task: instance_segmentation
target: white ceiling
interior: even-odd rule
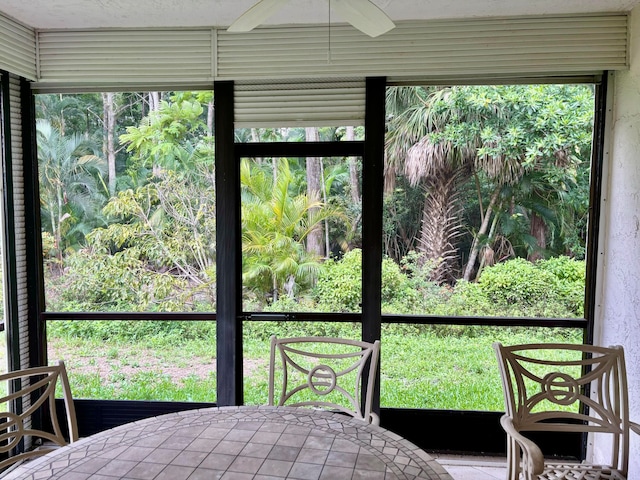
[[[29,26],[40,29],[75,28],[146,27],[198,27],[207,26],[226,27],[258,0],[0,0],[0,12]],[[408,20],[476,17],[618,12],[629,11],[634,5],[639,4],[640,0],[372,0],[394,20]],[[265,23],[273,24],[326,23],[328,16],[328,0],[289,0],[289,4]],[[340,19],[332,13],[332,22],[339,23]]]

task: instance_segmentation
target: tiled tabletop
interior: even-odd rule
[[[42,479],[91,480],[135,479],[140,480],[195,480],[199,479],[256,480],[296,479],[305,480],[379,479],[384,480],[416,479],[452,480],[443,467],[430,456],[407,440],[385,429],[336,413],[289,407],[222,407],[187,411],[155,417],[115,428],[81,440],[23,465],[9,474],[5,479],[38,480]]]

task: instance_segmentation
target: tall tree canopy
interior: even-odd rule
[[[439,88],[394,88],[388,90],[387,107],[391,117],[387,142],[387,170],[389,178],[398,174],[406,176],[411,184],[423,187],[425,194],[418,248],[438,264],[433,273],[436,282],[450,281],[458,276],[455,270],[461,267],[462,254],[458,250],[463,214],[469,219],[477,219],[462,278],[472,279],[479,251],[492,249],[498,240],[513,240],[506,235],[510,216],[519,215],[529,224],[529,235],[521,238],[531,257],[545,255],[547,231],[562,232],[562,226],[576,220],[568,217],[581,214],[568,201],[578,182],[586,179],[577,171],[589,165],[593,112],[592,87],[571,85],[462,86]],[[464,211],[460,196],[464,184],[472,180],[476,186],[478,212],[474,216]]]

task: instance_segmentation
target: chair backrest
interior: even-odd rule
[[[56,412],[55,396],[56,384],[60,382],[66,413],[68,433],[70,442],[78,441],[78,432],[74,405],[64,363],[60,361],[58,365],[31,368],[15,371],[0,375],[0,383],[6,386],[8,394],[0,398],[0,454],[9,454],[9,458],[0,461],[0,470],[5,468],[17,462],[48,453],[52,448],[39,448],[35,450],[24,451],[25,444],[24,439],[33,441],[39,439],[52,442],[59,446],[68,444],[59,425]],[[33,428],[31,424],[33,414],[38,410],[47,412],[47,408],[51,421],[52,431],[45,431]]]
[[[377,372],[380,347],[380,341],[371,343],[347,339],[324,337],[278,338],[272,335],[269,377],[269,405],[312,406],[341,411],[369,423],[379,424],[379,418],[372,410],[373,391]],[[281,388],[276,402],[275,395],[276,376]],[[276,351],[278,355],[280,368],[276,372]]]
[[[605,347],[570,344],[528,344],[509,346],[494,342],[502,379],[506,412],[512,419],[516,430],[527,432],[536,431],[605,433],[613,436],[611,459],[611,466],[625,472],[628,466],[629,438],[629,419],[626,372],[624,352],[621,346]]]

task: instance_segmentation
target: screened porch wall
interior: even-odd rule
[[[435,71],[433,64],[422,61],[419,66],[407,62],[410,68],[376,66],[360,67],[352,76],[360,78],[369,72],[379,72],[395,82],[430,79],[434,81],[443,81],[457,76],[458,80],[467,79],[531,77],[594,76],[605,70],[623,70],[615,75],[617,108],[625,111],[616,112],[616,124],[611,124],[613,139],[611,156],[625,160],[612,167],[611,182],[624,186],[612,196],[606,212],[614,219],[604,226],[607,252],[619,252],[617,256],[609,255],[610,266],[604,279],[602,323],[611,322],[609,328],[604,328],[600,340],[607,343],[620,343],[636,350],[640,339],[634,311],[622,311],[629,298],[636,298],[640,289],[635,281],[637,269],[622,253],[638,251],[630,212],[637,211],[635,204],[639,181],[636,175],[628,175],[627,168],[633,173],[637,167],[636,154],[640,139],[634,130],[635,106],[640,103],[640,93],[636,57],[629,58],[627,46],[627,14],[610,15],[545,18],[563,25],[554,38],[552,30],[542,26],[532,34],[534,40],[556,38],[545,46],[533,42],[528,50],[527,42],[520,37],[518,60],[504,58],[506,67],[501,70],[491,64],[494,45],[491,31],[510,31],[521,19],[503,19],[486,32],[485,43],[472,39],[466,41],[467,48],[478,50],[470,57],[458,57],[453,69]],[[171,63],[169,71],[155,70],[143,62],[144,71],[120,71],[121,76],[109,76],[118,67],[117,52],[110,41],[103,42],[102,51],[67,51],[66,61],[75,62],[76,72],[69,67],[63,79],[37,55],[43,54],[42,44],[60,37],[61,32],[25,30],[26,36],[0,27],[0,33],[9,37],[0,41],[4,45],[14,42],[27,49],[25,55],[18,55],[19,62],[11,59],[4,48],[0,53],[0,67],[35,82],[34,87],[41,91],[116,88],[124,90],[139,87],[151,88],[160,85],[179,87],[209,87],[214,79],[231,78],[232,64],[222,65],[219,41],[221,37],[215,29],[205,29],[207,33],[198,32],[193,37],[209,39],[199,59],[206,58],[204,68],[188,73],[180,68],[180,63]],[[635,365],[629,372],[632,400],[633,418],[638,419],[638,363],[637,356],[628,360]],[[324,73],[335,77],[338,63],[328,65],[326,39],[318,37],[316,59],[321,59]],[[69,47],[77,47],[85,40],[96,36],[98,32],[82,31],[69,31]],[[585,18],[596,24],[596,29],[572,37],[570,25],[584,24]],[[638,441],[634,438],[631,472],[640,475]],[[640,35],[639,13],[637,8],[631,15],[631,37]],[[64,45],[59,44],[49,52],[49,60],[64,50]],[[264,69],[272,77],[275,59],[270,59]],[[484,59],[485,67],[473,68],[474,59]],[[282,68],[277,75],[294,75],[296,71]],[[480,25],[481,19],[465,20],[467,26]],[[141,56],[148,53],[139,46],[132,55]],[[114,36],[127,35],[127,30],[112,31]],[[332,55],[332,62],[344,62],[339,55]],[[336,43],[331,49],[343,49],[346,44]],[[567,46],[564,54],[556,51],[562,45]],[[245,60],[227,56],[228,62]],[[622,315],[623,328],[615,327],[620,321]],[[417,49],[414,58],[420,58],[421,52]],[[407,32],[402,24],[398,33]],[[632,67],[631,72],[625,72],[630,62]],[[11,27],[26,28],[10,22]],[[397,50],[384,55],[397,55]],[[504,52],[510,48],[503,44]]]

